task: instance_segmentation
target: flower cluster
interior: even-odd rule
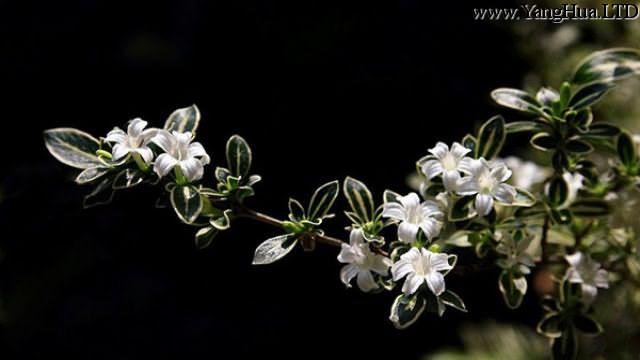
[[[45,131],[45,144],[52,155],[62,163],[81,170],[75,182],[94,186],[85,199],[85,207],[110,201],[114,192],[141,184],[158,185],[162,192],[158,205],[169,203],[181,221],[198,228],[194,239],[198,248],[208,247],[218,232],[229,229],[232,222],[245,217],[277,227],[281,233],[262,242],[255,250],[253,265],[270,264],[285,257],[298,247],[310,252],[320,243],[339,247],[338,261],[343,264],[338,277],[349,288],[354,280],[361,291],[372,293],[400,289],[390,309],[389,319],[398,329],[410,326],[425,312],[442,316],[448,307],[467,312],[464,301],[444,283],[449,272],[464,281],[465,266],[479,265],[500,268],[495,290],[501,293],[507,308],[517,308],[528,294],[528,277],[540,263],[545,271],[538,272],[557,288],[552,297],[544,299],[545,314],[536,330],[551,339],[554,359],[574,359],[577,352],[577,331],[595,335],[603,329],[592,316],[600,291],[631,279],[640,284],[640,260],[634,223],[612,221],[612,201],[626,201],[628,193],[640,189],[640,160],[637,140],[617,126],[595,121],[591,108],[622,79],[640,73],[640,52],[633,49],[613,49],[595,53],[580,63],[571,80],[554,89],[546,86],[533,95],[519,89],[499,88],[490,94],[497,103],[531,118],[508,123],[500,116],[491,117],[475,132],[450,145],[438,141],[416,165],[420,189],[405,195],[386,189],[379,204],[363,182],[347,176],[341,188],[349,207],[345,213],[348,220],[349,243],[325,234],[322,223],[334,217],[331,211],[340,191],[340,181],[332,180],[317,188],[306,204],[290,197],[288,219],[280,220],[248,208],[245,203],[261,176],[250,174],[253,153],[245,140],[234,134],[226,144],[227,167],[216,167],[214,187],[202,182],[210,158],[202,145],[193,140],[201,117],[196,105],[174,111],[161,128],[147,128],[147,121],[137,118],[129,122],[126,132],[116,127],[100,140],[78,129],[60,128]],[[500,157],[505,141],[513,133],[530,134],[528,150],[538,152],[548,167],[511,156]],[[478,263],[457,265],[459,253],[464,260]]]

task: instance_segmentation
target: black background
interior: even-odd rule
[[[0,249],[5,256],[0,264],[3,318],[0,349],[3,358],[42,358],[54,355],[91,359],[284,357],[377,358],[390,353],[401,359],[415,359],[441,346],[459,346],[458,325],[489,317],[534,323],[530,298],[519,312],[505,312],[493,273],[448,279],[447,286],[464,296],[471,314],[448,312],[443,319],[427,314],[409,330],[396,331],[386,319],[394,294],[368,295],[353,289],[346,291],[338,278],[337,249],[322,247],[310,255],[299,250],[270,267],[251,267],[254,246],[279,232],[263,225],[239,221],[204,251],[194,250],[192,229],[179,223],[170,209],[153,208],[158,189],[140,189],[119,193],[111,206],[81,210],[84,188],[73,184],[74,171],[57,162],[46,152],[41,134],[44,129],[63,126],[79,128],[98,136],[138,115],[159,127],[173,109],[196,103],[204,116],[197,136],[217,164],[222,164],[225,139],[235,133],[243,134],[254,150],[254,171],[264,177],[249,205],[284,218],[289,195],[307,201],[315,186],[350,175],[366,181],[379,199],[385,187],[406,193],[405,177],[423,154],[439,140],[453,142],[499,110],[489,101],[489,90],[499,86],[518,86],[528,64],[517,55],[510,31],[500,24],[472,21],[472,4],[415,0],[370,2],[326,1],[83,1],[0,1],[0,86],[4,87],[2,119]],[[328,224],[327,231],[344,237],[345,218],[339,217]],[[213,183],[212,166],[204,180]]]

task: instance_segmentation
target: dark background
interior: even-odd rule
[[[194,250],[192,228],[179,224],[172,211],[153,208],[158,189],[143,188],[119,193],[111,206],[81,210],[84,188],[73,184],[74,171],[57,162],[46,152],[41,134],[44,129],[65,126],[79,128],[98,136],[138,115],[159,127],[173,109],[196,103],[204,115],[198,136],[216,163],[221,165],[225,140],[234,133],[242,134],[254,148],[254,171],[264,177],[249,205],[284,218],[289,195],[306,201],[316,185],[349,175],[365,180],[378,198],[386,187],[406,193],[405,177],[423,154],[439,140],[453,142],[499,110],[489,100],[489,90],[499,86],[518,86],[528,64],[515,51],[514,39],[503,25],[472,20],[472,4],[415,0],[370,2],[326,1],[83,1],[0,1],[0,86],[5,89],[2,99],[2,201],[0,205],[0,271],[2,302],[0,353],[1,358],[42,358],[54,355],[89,359],[289,357],[376,358],[392,353],[399,359],[414,359],[442,346],[459,346],[458,325],[489,317],[534,323],[532,298],[518,312],[505,311],[493,274],[472,274],[464,278],[449,277],[447,285],[463,296],[471,312],[463,315],[450,310],[443,319],[428,314],[407,331],[396,331],[387,319],[394,294],[370,295],[344,288],[338,279],[337,249],[320,247],[314,254],[297,251],[273,266],[251,267],[255,246],[278,231],[259,224],[237,222],[205,251]],[[344,237],[345,219],[338,216],[326,229]],[[212,166],[204,180],[213,183]]]

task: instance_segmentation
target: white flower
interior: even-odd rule
[[[398,261],[394,263],[391,270],[395,282],[406,276],[402,291],[408,295],[415,293],[422,284],[426,282],[428,287],[434,295],[439,296],[445,291],[445,286],[444,275],[453,268],[448,261],[448,255],[443,253],[434,253],[423,248],[419,249],[414,247],[402,255]]]
[[[355,276],[358,287],[363,291],[367,292],[379,287],[372,274],[372,271],[382,275],[387,275],[390,267],[392,263],[390,259],[381,255],[373,253],[364,239],[362,229],[353,229],[350,234],[350,244],[342,243],[341,250],[337,258],[341,263],[348,263],[340,270],[340,279],[345,285],[350,286],[350,282]]]
[[[430,201],[425,201],[421,203],[420,199],[416,193],[411,193],[405,196],[397,196],[397,202],[388,202],[384,204],[382,216],[400,221],[398,228],[398,237],[400,241],[407,243],[411,243],[416,240],[417,233],[421,229],[426,237],[430,240],[439,234],[442,225],[440,221],[444,216],[437,203]]]
[[[563,175],[563,179],[564,179],[568,186],[568,195],[565,204],[566,207],[575,201],[577,197],[578,191],[583,188],[583,184],[584,178],[581,174],[577,173],[573,174],[569,172],[565,172]]]
[[[421,170],[429,180],[439,175],[443,175],[443,186],[449,191],[455,191],[457,183],[460,178],[461,165],[466,154],[472,150],[466,148],[457,142],[454,142],[450,150],[444,142],[438,142],[435,147],[429,150],[435,159],[428,160],[422,164]]]
[[[112,151],[113,159],[118,160],[130,153],[138,153],[146,163],[150,163],[153,158],[153,151],[147,146],[153,136],[157,133],[158,129],[148,129],[144,130],[148,123],[140,118],[137,118],[130,121],[126,133],[122,130],[116,127],[108,133],[105,139],[106,141],[116,143],[113,147]]]
[[[165,130],[161,130],[151,140],[166,152],[157,157],[154,166],[154,171],[161,177],[167,175],[175,166],[179,166],[184,176],[191,182],[202,178],[204,171],[204,165],[208,164],[210,159],[203,147],[199,142],[192,142],[192,134],[189,132],[182,133],[174,131],[171,133]]]
[[[460,179],[457,191],[459,195],[472,195],[476,194],[475,201],[475,210],[482,216],[489,214],[493,207],[494,199],[499,202],[506,204],[512,204],[516,195],[516,191],[514,187],[505,183],[510,177],[512,173],[504,163],[500,162],[496,162],[490,165],[484,158],[472,159],[465,164],[465,172],[471,174]]]
[[[565,276],[570,283],[581,283],[582,293],[586,300],[590,302],[594,300],[598,292],[597,288],[608,288],[608,271],[601,269],[601,265],[595,261],[588,255],[581,252],[577,252],[570,255],[565,255],[565,259],[570,265]]]
[[[541,184],[550,174],[550,169],[540,166],[535,163],[530,161],[526,161],[514,156],[509,156],[502,161],[512,170],[512,174],[511,181],[516,187],[525,189],[526,190],[532,190],[533,185]]]
[[[505,231],[498,230],[494,233],[499,242],[496,248],[497,252],[506,256],[504,264],[510,268],[516,267],[522,274],[526,275],[530,273],[530,267],[534,267],[535,265],[533,258],[528,252],[530,246],[534,237],[523,234],[523,238],[518,241],[517,242],[512,233]]]

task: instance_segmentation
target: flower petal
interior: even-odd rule
[[[471,176],[468,176],[461,178],[456,186],[456,191],[459,195],[463,195],[463,196],[476,194],[479,190],[479,186],[476,180]]]
[[[143,147],[132,149],[132,151],[137,153],[140,154],[144,161],[148,164],[153,160],[153,153],[151,149],[145,146],[146,147]]]
[[[451,192],[456,191],[458,183],[460,179],[460,173],[456,170],[448,170],[443,172],[443,184],[446,190]]]
[[[127,133],[129,137],[137,138],[142,132],[145,127],[146,127],[148,123],[140,118],[135,118],[129,122]]]
[[[430,273],[426,276],[426,281],[429,288],[433,293],[437,296],[441,295],[445,290],[445,285],[444,276],[439,272],[434,271]]]
[[[420,200],[419,196],[415,193],[412,192],[405,196],[401,196],[396,199],[402,204],[402,205],[405,209],[409,209],[417,207],[420,205]]]
[[[587,303],[591,303],[596,298],[598,291],[596,286],[588,284],[583,283],[581,286],[582,294],[584,299]]]
[[[454,142],[451,148],[451,152],[454,157],[458,160],[459,160],[463,159],[465,155],[469,153],[471,150],[465,147],[459,143],[458,142]]]
[[[362,229],[353,229],[350,233],[350,240],[349,242],[351,246],[355,246],[365,244],[365,242]],[[344,243],[343,246],[345,245]]]
[[[107,142],[111,142],[122,143],[126,141],[126,135],[124,131],[116,127],[108,133],[105,139]]]
[[[404,221],[406,217],[405,215],[405,211],[401,204],[394,202],[388,202],[383,205],[383,211],[382,216],[387,218],[396,219],[394,220]]]
[[[440,233],[441,227],[441,223],[437,220],[433,218],[426,218],[420,223],[420,227],[429,240],[433,239],[435,237]]]
[[[415,273],[412,273],[407,276],[403,285],[402,290],[405,294],[409,295],[415,293],[419,288],[425,280],[423,276],[416,275]]]
[[[358,272],[356,281],[357,281],[358,286],[362,291],[367,292],[368,292],[379,287],[378,286],[374,279],[372,275],[369,271],[362,271],[362,270]]]
[[[154,166],[154,170],[158,175],[158,176],[162,177],[166,175],[174,168],[178,161],[170,155],[165,153],[158,156],[155,161]]]
[[[357,266],[354,264],[351,264],[343,266],[340,272],[340,279],[343,283],[349,287],[350,287],[350,281],[357,275],[359,270]]]
[[[477,212],[483,216],[484,216],[488,215],[491,211],[493,207],[493,199],[490,195],[484,194],[477,194],[475,200],[475,208]]]
[[[498,201],[507,204],[512,204],[514,200],[517,193],[514,187],[510,185],[506,184],[498,184],[493,190],[493,197]]]
[[[188,149],[189,157],[201,157],[201,162],[204,166],[205,165],[209,163],[210,159],[209,155],[206,152],[204,148],[201,143],[197,142],[194,142],[189,145]]]
[[[438,142],[434,147],[428,150],[429,152],[430,153],[440,160],[446,156],[449,151],[449,149],[448,145],[442,142]]]
[[[115,145],[114,144],[112,151],[113,158],[114,160],[118,160],[122,158],[127,155],[130,151],[131,150],[127,144],[123,143],[119,143]]]
[[[403,260],[401,259],[392,265],[391,270],[392,276],[394,281],[397,281],[404,277],[408,274],[413,272],[415,270],[414,269],[410,261]]]
[[[493,168],[490,171],[491,176],[499,182],[503,182],[507,180],[511,177],[512,173],[510,169],[503,163],[499,162],[500,163],[495,164]]]
[[[342,263],[350,263],[354,262],[356,257],[352,247],[352,246],[349,245],[345,243],[341,244],[341,250],[337,257],[337,260]]]
[[[180,161],[179,165],[185,177],[191,182],[198,180],[202,178],[204,173],[204,168],[202,163],[198,159],[194,158],[190,158]]]
[[[453,268],[449,263],[448,258],[450,257],[446,254],[442,253],[435,253],[430,256],[431,268],[435,271],[445,271],[449,270]]]
[[[371,266],[371,270],[381,275],[387,275],[392,264],[392,260],[388,258],[380,255],[375,254],[377,255],[374,255],[374,259]]]
[[[177,146],[177,140],[172,134],[165,130],[159,130],[157,133],[150,141],[157,145],[163,150],[168,153],[173,154],[173,153]]]
[[[431,179],[436,176],[440,175],[443,171],[444,170],[439,160],[427,160],[423,165],[421,169],[425,176],[429,179]]]
[[[419,225],[412,224],[405,221],[401,223],[398,227],[398,239],[403,242],[407,243],[411,243],[415,241],[419,229]]]

